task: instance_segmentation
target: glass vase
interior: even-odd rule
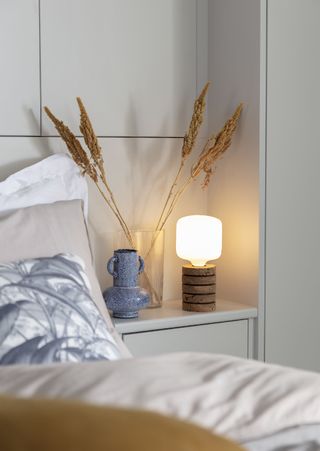
[[[163,273],[164,251],[164,231],[138,230],[136,231],[131,231],[135,246],[134,247],[144,260],[145,264],[145,268],[139,277],[139,285],[150,293],[150,302],[147,308],[161,307],[163,298]],[[132,248],[129,243],[123,231],[115,232],[114,241],[114,249],[127,248]]]

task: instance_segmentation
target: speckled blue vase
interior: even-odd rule
[[[138,256],[137,251],[132,249],[119,249],[114,252],[114,256],[110,258],[107,264],[108,271],[113,277],[113,286],[104,291],[103,295],[107,306],[112,312],[113,316],[119,318],[134,318],[138,316],[138,310],[147,306],[149,302],[149,295],[147,291],[138,287],[138,276],[144,269],[144,262],[142,257]]]

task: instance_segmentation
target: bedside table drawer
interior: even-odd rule
[[[247,358],[248,356],[248,320],[240,320],[227,322],[176,328],[135,333],[123,334],[122,338],[134,356],[143,356],[160,354],[174,352],[179,352],[192,351],[227,354]]]

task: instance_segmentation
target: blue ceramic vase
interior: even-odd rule
[[[109,260],[107,264],[107,270],[113,277],[113,286],[104,291],[103,295],[107,306],[112,312],[113,316],[119,318],[134,318],[138,316],[138,310],[147,306],[149,302],[149,295],[147,291],[138,286],[138,276],[144,269],[144,262],[141,256],[138,256],[137,251],[132,249],[119,249],[114,251],[114,255]]]

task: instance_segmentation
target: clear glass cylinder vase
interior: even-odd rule
[[[144,260],[145,264],[145,268],[139,277],[139,285],[150,293],[150,302],[147,308],[161,307],[163,298],[163,274],[164,252],[164,231],[137,230],[131,232],[135,244],[134,248],[138,251],[138,253]],[[123,231],[115,232],[114,241],[114,249],[127,248],[133,248],[129,244],[127,239]]]

